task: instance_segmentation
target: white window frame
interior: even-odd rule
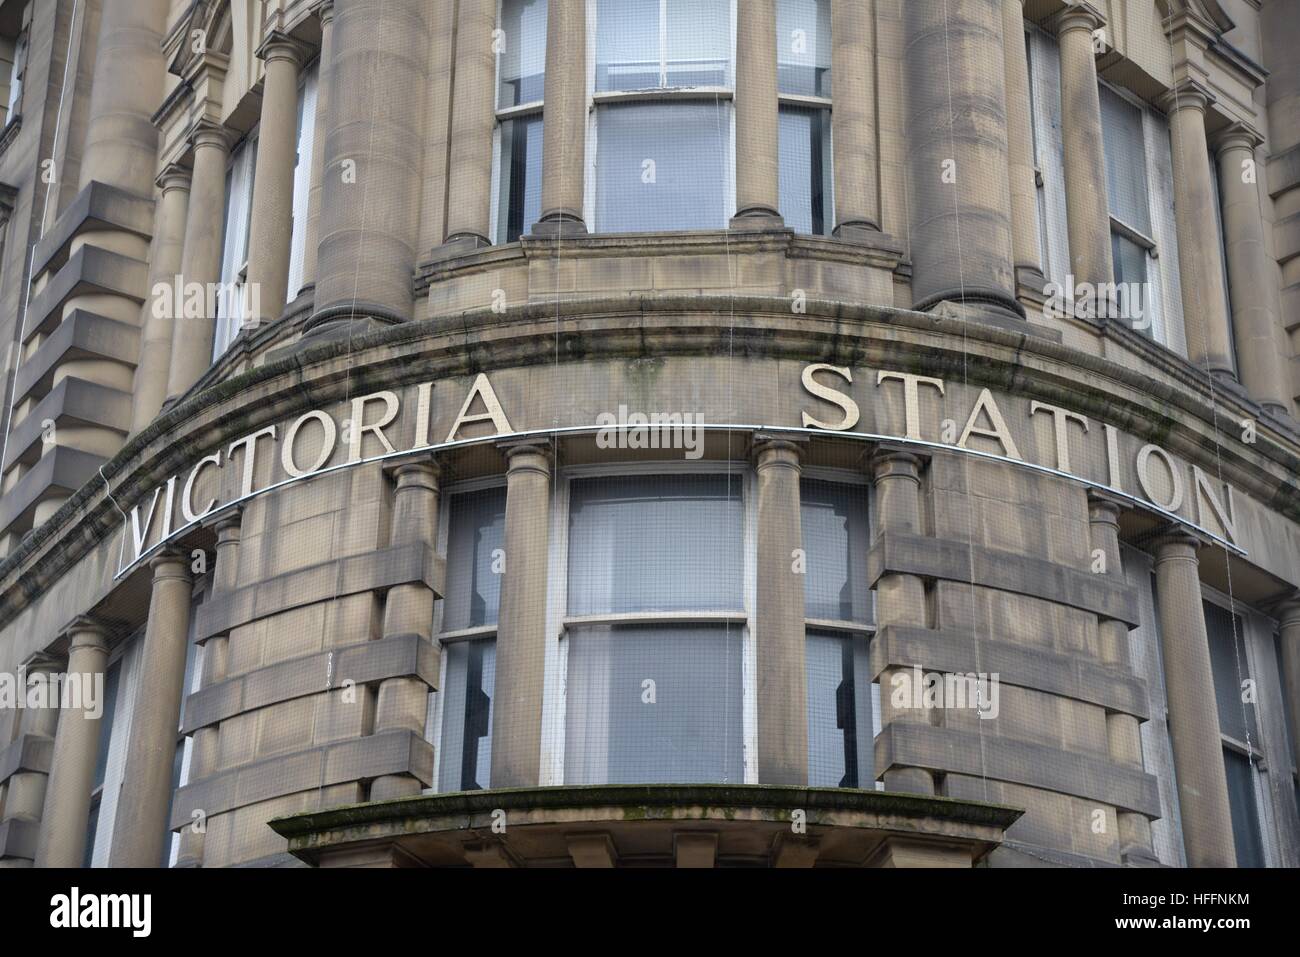
[[[226,197],[225,224],[223,228],[221,282],[223,289],[230,290],[232,282],[238,286],[234,295],[222,295],[218,300],[219,307],[214,329],[212,362],[218,361],[236,339],[242,327],[242,315],[245,310],[244,291],[248,274],[249,237],[256,167],[256,145],[260,128],[254,127],[230,154],[228,165],[230,188]],[[238,267],[229,257],[230,230],[234,226],[241,230],[243,255]],[[245,210],[242,224],[232,223],[231,208]],[[241,197],[240,204],[234,205],[233,200],[236,195]]]
[[[105,665],[105,673],[115,664],[119,666],[118,689],[105,769],[104,781],[101,788],[92,792],[92,799],[98,794],[100,802],[90,864],[91,868],[103,868],[109,865],[118,801],[122,787],[139,683],[140,662],[144,641],[144,628],[113,649]]]
[[[500,209],[500,185],[502,173],[501,138],[501,125],[507,121],[537,117],[544,123],[544,97],[514,106],[503,106],[500,102],[501,80],[501,54],[498,50],[494,58],[494,91],[493,96],[495,121],[492,134],[492,150],[490,188],[490,237],[493,245],[500,245],[501,216],[509,213]],[[501,30],[504,4],[503,0],[497,0],[496,11],[496,27]],[[527,235],[533,224],[524,224],[522,235]],[[544,168],[541,175],[546,176]]]
[[[315,124],[319,90],[319,57],[300,72],[298,91],[298,109],[299,125],[296,142],[296,155],[293,185],[292,228],[286,301],[291,302],[304,290],[304,270],[312,172],[316,164],[316,154],[321,145],[315,143]]]

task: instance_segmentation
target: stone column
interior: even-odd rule
[[[1288,412],[1288,370],[1280,348],[1279,322],[1269,287],[1277,280],[1270,272],[1271,253],[1264,243],[1264,226],[1256,174],[1246,178],[1246,170],[1263,169],[1263,164],[1256,164],[1255,149],[1263,142],[1259,135],[1243,124],[1235,123],[1217,136],[1222,217],[1233,326],[1240,379],[1250,396],[1279,414]]]
[[[412,318],[414,273],[417,251],[429,58],[432,45],[430,22],[433,5],[423,0],[386,0],[382,5],[364,0],[335,0],[332,60],[328,74],[329,130],[324,142],[325,164],[321,197],[315,311],[309,326],[317,326],[339,318],[344,324],[336,327],[344,335],[358,314],[363,324],[401,322]]]
[[[225,181],[230,142],[225,130],[204,120],[190,133],[193,150],[193,170],[181,270],[185,284],[196,283],[206,288],[208,283],[218,283],[221,278],[223,234],[214,224],[224,222],[226,199]],[[174,322],[166,392],[168,399],[175,399],[187,391],[211,365],[215,331],[216,316],[205,314],[200,317],[180,317]]]
[[[436,548],[440,468],[434,462],[426,460],[404,463],[394,470],[396,485],[391,524],[391,546],[425,543],[431,551]],[[383,681],[379,686],[374,732],[408,730],[422,735],[426,725],[429,688],[421,679],[414,677],[395,677]],[[435,593],[423,583],[416,582],[393,586],[387,593],[384,607],[383,638],[415,634],[424,642],[431,639]],[[420,794],[422,783],[412,775],[387,775],[375,779],[371,784],[370,801],[376,801]]]
[[[1208,91],[1192,81],[1183,81],[1167,92],[1160,103],[1170,117],[1175,215],[1181,288],[1189,362],[1208,374],[1230,379],[1235,378],[1223,276],[1223,265],[1219,242],[1214,241],[1218,231],[1204,114],[1210,99]]]
[[[913,308],[926,311],[946,301],[986,322],[1021,328],[1025,311],[1016,300],[1012,251],[1009,183],[1006,176],[991,174],[1008,168],[1001,0],[971,0],[957,5],[941,0],[910,0],[902,5],[906,41],[905,80],[907,87],[906,143],[909,159],[909,197]]]
[[[237,509],[226,513],[215,522],[216,552],[213,570],[212,597],[227,595],[237,587],[242,518],[241,511]],[[197,730],[193,733],[188,780],[191,784],[217,772],[220,752],[220,724],[214,724]],[[202,660],[200,687],[206,689],[225,680],[228,674],[228,635],[214,635],[202,643]],[[203,831],[195,831],[193,823],[180,831],[181,838],[177,861],[177,867],[193,867],[202,865],[206,822]],[[183,690],[183,697],[189,694],[189,688]]]
[[[904,451],[882,448],[871,455],[869,462],[876,491],[877,534],[923,535],[921,520],[920,477],[921,460],[915,455]],[[889,574],[881,577],[876,587],[876,618],[879,628],[889,625],[926,626],[926,594],[923,580],[919,576],[904,574]],[[900,709],[893,706],[890,691],[894,674],[906,669],[888,668],[879,675],[882,732],[894,723],[930,723],[923,708]],[[921,768],[896,768],[883,771],[886,790],[931,795],[936,794],[933,776],[929,770]]]
[[[834,234],[841,239],[863,239],[880,232],[880,212],[876,109],[874,22],[874,0],[831,0],[832,38],[832,116],[835,223]]]
[[[448,197],[448,224],[445,245],[448,254],[490,245],[490,198],[492,155],[492,138],[495,110],[495,60],[493,50],[496,0],[460,0],[455,45],[455,77],[453,94]],[[548,42],[554,42],[549,33],[549,13],[548,9]]]
[[[551,472],[550,452],[541,445],[523,444],[508,446],[507,496],[504,537],[505,565],[501,586],[497,640],[491,767],[491,787],[535,787],[539,784],[544,670],[545,661],[549,511]]]
[[[1089,501],[1090,538],[1093,550],[1101,550],[1104,556],[1104,574],[1123,582],[1123,570],[1119,539],[1119,519],[1121,507],[1118,501],[1102,494],[1091,494]],[[1125,865],[1152,866],[1158,863],[1153,851],[1150,821],[1142,814],[1126,811],[1117,811],[1121,860]],[[1105,716],[1110,758],[1117,764],[1128,766],[1139,771],[1143,769],[1139,721],[1134,715],[1108,711]],[[1122,673],[1131,673],[1127,624],[1121,621],[1102,618],[1097,622],[1102,663]]]
[[[281,33],[272,33],[256,52],[265,62],[265,69],[249,235],[248,284],[257,294],[250,299],[259,303],[259,314],[250,317],[252,323],[279,320],[285,307],[292,240],[294,176],[296,163],[298,76],[307,52],[300,43]]]
[[[321,207],[325,166],[325,145],[329,127],[330,96],[329,92],[333,53],[334,13],[334,0],[323,0],[316,10],[321,26],[321,43],[318,64],[316,110],[314,118],[314,153],[311,170],[307,217],[304,239],[303,262],[303,286],[315,286],[317,273],[320,211]]]
[[[544,96],[542,210],[540,219],[532,232],[539,235],[581,235],[587,233],[583,215],[586,122],[586,16],[584,0],[548,0],[546,68]]]
[[[749,0],[737,15],[736,36],[735,151],[738,159],[735,170],[737,210],[732,227],[770,227],[783,225],[779,210],[779,162],[777,52],[775,0]]]
[[[803,547],[800,510],[800,448],[792,442],[769,439],[756,447],[757,493],[757,583],[755,621],[757,662],[758,766],[760,784],[808,785],[808,747],[804,575],[795,565],[795,551]]]
[[[91,718],[86,707],[67,709],[59,718],[36,855],[36,865],[41,867],[80,868],[84,861],[95,766],[98,758],[102,721]],[[103,688],[103,677],[108,657],[107,630],[101,622],[88,617],[79,617],[68,627],[70,642],[68,673],[86,676]]]
[[[186,553],[167,549],[149,562],[153,572],[148,618],[141,659],[140,687],[145,691],[137,696],[131,723],[123,779],[115,822],[110,867],[161,867],[167,845],[167,814],[172,795],[172,775],[177,744],[193,589]]]
[[[174,327],[179,309],[165,310],[162,316],[156,315],[153,290],[160,282],[174,289],[175,277],[182,273],[182,262],[191,184],[191,170],[173,163],[158,178],[161,195],[156,208],[154,241],[149,276],[150,292],[141,311],[142,339],[140,359],[135,372],[131,434],[136,434],[149,424],[159,412],[166,397]]]
[[[1032,114],[1024,23],[1024,0],[1002,0],[1004,58],[1011,208],[1013,259],[1018,287],[1023,285],[1041,294],[1046,284],[1040,257],[1038,203],[1036,182]]]
[[[1290,703],[1290,728],[1294,763],[1300,768],[1300,593],[1296,593],[1278,609],[1282,658],[1282,693]]]
[[[1220,732],[1198,570],[1198,540],[1188,532],[1172,529],[1156,542],[1156,580],[1166,693],[1183,832],[1189,867],[1232,867],[1237,865]]]

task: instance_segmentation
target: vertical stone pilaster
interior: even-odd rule
[[[76,868],[82,866],[85,854],[92,786],[99,749],[101,721],[89,717],[89,708],[70,708],[60,713],[36,854],[36,865],[43,867]],[[70,641],[68,672],[102,682],[108,658],[107,628],[101,621],[84,616],[73,621],[67,629]]]
[[[778,89],[776,59],[777,46],[775,0],[749,0],[737,14],[735,106],[736,140],[736,212],[732,227],[780,226],[782,222],[779,210],[779,180]]]
[[[182,262],[191,184],[191,171],[174,163],[164,170],[158,181],[161,194],[155,213],[155,234],[149,275],[150,291],[141,310],[141,351],[135,374],[131,433],[137,433],[151,422],[161,408],[166,396],[174,327],[180,310],[174,309],[159,316],[155,314],[153,288],[159,283],[174,285],[175,276],[182,273]]]
[[[1281,341],[1279,319],[1274,310],[1270,286],[1276,281],[1269,271],[1270,252],[1264,241],[1264,226],[1256,175],[1248,177],[1245,172],[1263,168],[1256,164],[1255,150],[1263,139],[1244,124],[1234,123],[1216,137],[1224,241],[1239,378],[1251,397],[1282,415],[1289,410],[1289,371],[1279,347]]]
[[[396,486],[392,519],[391,545],[426,543],[430,549],[436,548],[440,468],[433,461],[416,461],[399,465],[394,471]],[[421,735],[425,729],[429,688],[421,679],[414,677],[393,677],[379,685],[374,728],[375,733],[407,729]],[[383,622],[383,638],[415,634],[427,642],[431,636],[435,595],[425,584],[417,582],[393,586],[386,595]],[[370,800],[375,801],[420,794],[422,783],[411,775],[387,775],[375,779],[371,785]]]
[[[1189,867],[1234,867],[1236,863],[1232,826],[1198,567],[1198,540],[1189,533],[1172,528],[1156,542],[1156,575],[1166,693],[1184,840]]]
[[[292,239],[294,177],[297,146],[297,100],[299,71],[306,58],[306,50],[299,42],[279,33],[272,33],[256,52],[265,62],[265,71],[249,233],[248,284],[255,291],[260,313],[250,318],[253,323],[280,319],[286,303]]]
[[[1122,580],[1123,571],[1119,540],[1119,518],[1121,507],[1118,501],[1096,493],[1089,499],[1089,518],[1092,549],[1102,551],[1105,563],[1105,574]],[[1121,862],[1133,866],[1153,866],[1158,863],[1153,851],[1150,821],[1140,813],[1117,811]],[[1108,711],[1105,716],[1109,754],[1115,763],[1139,770],[1143,768],[1139,722],[1134,715]],[[1098,623],[1102,663],[1126,674],[1131,671],[1128,643],[1128,626],[1122,621],[1102,618]]]
[[[1235,380],[1220,244],[1214,240],[1218,231],[1204,114],[1212,95],[1195,81],[1182,81],[1164,95],[1160,104],[1170,116],[1175,214],[1181,286],[1189,361],[1207,374]]]
[[[908,535],[922,535],[920,480],[921,459],[908,452],[883,448],[871,455],[868,461],[876,491],[875,509],[877,534],[894,533]],[[876,619],[878,627],[893,625],[925,626],[927,622],[925,587],[921,577],[905,574],[889,574],[881,577],[876,587]],[[882,732],[894,723],[930,723],[924,709],[897,709],[890,698],[894,675],[901,671],[897,668],[887,668],[879,674],[881,723]],[[929,769],[896,767],[885,769],[882,776],[887,790],[932,795],[936,793],[933,777]]]
[[[801,449],[793,442],[768,439],[756,447],[757,495],[757,580],[755,620],[757,663],[758,765],[760,783],[805,786],[808,782],[808,744],[804,574],[795,568],[795,551],[803,547],[800,510]]]
[[[1067,7],[1056,22],[1061,64],[1062,131],[1071,270],[1076,284],[1087,283],[1095,287],[1110,284],[1114,279],[1105,153],[1093,32],[1102,27],[1106,21],[1097,9],[1086,3]],[[1094,302],[1095,309],[1109,308],[1100,302]]]
[[[444,245],[452,251],[490,245],[490,197],[495,96],[495,65],[492,36],[495,25],[496,0],[459,0],[455,53],[455,76],[453,93],[448,198],[448,225]]]
[[[1296,593],[1278,609],[1282,663],[1282,693],[1290,703],[1290,728],[1294,762],[1300,768],[1300,593]]]
[[[173,768],[177,739],[189,631],[192,583],[186,554],[168,549],[149,562],[153,572],[148,621],[145,632],[139,685],[141,692],[136,699],[130,729],[123,780],[114,827],[110,867],[158,867],[164,862]]]
[[[213,228],[213,223],[224,222],[226,193],[225,189],[226,169],[230,144],[228,134],[220,127],[207,121],[201,121],[191,133],[193,152],[193,169],[181,269],[185,284],[196,283],[203,287],[221,280],[223,231]],[[174,399],[187,391],[212,364],[216,317],[205,312],[202,316],[178,318],[174,323],[166,391],[167,399]]]
[[[533,444],[508,445],[507,495],[504,538],[505,566],[501,587],[496,649],[495,701],[503,704],[493,715],[491,782],[492,788],[539,785],[543,684],[546,644],[546,618],[551,456],[547,448]]]
[[[541,217],[532,232],[539,235],[579,235],[587,233],[583,215],[586,123],[587,114],[586,93],[586,13],[584,0],[548,0],[547,41],[544,105]]]
[[[333,66],[334,0],[323,0],[317,8],[321,31],[321,43],[318,64],[316,110],[314,118],[314,153],[311,170],[307,219],[304,238],[303,263],[303,286],[314,286],[317,277],[319,228],[326,154],[325,145],[329,127],[330,105],[330,72]]]
[[[832,0],[832,130],[835,147],[833,167],[835,212],[834,234],[841,239],[853,239],[880,232],[879,159],[876,110],[875,53],[875,0]]]
[[[1002,0],[1004,64],[1006,79],[1006,108],[1011,206],[1013,261],[1016,272],[1017,287],[1025,286],[1039,292],[1044,291],[1045,279],[1043,275],[1038,234],[1038,205],[1033,146],[1032,115],[1024,24],[1024,0]]]

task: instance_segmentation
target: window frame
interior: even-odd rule
[[[516,120],[537,119],[542,125],[544,136],[545,112],[545,97],[512,106],[503,106],[500,101],[502,65],[502,52],[494,53],[494,90],[493,95],[494,123],[492,133],[490,187],[490,205],[489,224],[490,238],[493,245],[503,245],[520,240],[506,240],[502,218],[508,216],[508,210],[501,210],[501,178],[504,174],[502,150],[502,127],[504,123]],[[505,0],[497,0],[495,25],[498,30],[502,29]],[[533,223],[523,223],[520,238],[530,233]],[[541,175],[545,177],[545,170],[541,168]]]
[[[218,297],[214,327],[212,363],[218,362],[234,343],[244,327],[242,314],[246,311],[244,293],[248,278],[251,219],[256,179],[256,164],[260,125],[254,125],[229,153],[227,164],[227,184],[223,216],[221,272],[218,280],[224,290],[232,283],[237,285],[238,293],[232,296],[227,294]],[[237,189],[241,191],[241,204],[244,210],[242,258],[238,266],[227,258],[232,203]],[[242,182],[235,182],[244,151],[252,149],[252,154],[247,157]],[[233,307],[239,315],[223,315],[225,307]]]
[[[93,842],[88,830],[86,853],[90,868],[108,868],[116,822],[117,804],[123,781],[140,677],[140,659],[143,652],[145,629],[142,625],[137,631],[111,649],[104,670],[105,677],[113,666],[119,667],[118,687],[109,739],[106,745],[104,783],[91,791],[91,808],[97,815]]]
[[[307,285],[304,268],[306,252],[306,229],[309,210],[312,174],[321,145],[315,142],[315,123],[319,93],[319,55],[300,70],[297,91],[299,124],[296,140],[289,267],[287,288],[287,302],[292,303]],[[304,161],[304,146],[307,153]]]

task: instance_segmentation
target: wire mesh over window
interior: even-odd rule
[[[453,631],[496,624],[499,605],[501,573],[504,557],[505,487],[495,487],[474,492],[455,494],[450,501],[443,631]]]
[[[499,126],[497,233],[497,243],[515,242],[535,224],[540,216],[542,172],[543,122],[541,113],[532,116],[502,121]]]
[[[831,27],[830,0],[778,0],[776,9],[777,27],[777,47],[778,89],[781,94],[824,97],[831,97]]]
[[[1141,109],[1106,86],[1101,86],[1100,97],[1110,214],[1146,237],[1152,235],[1147,180],[1146,152]]]
[[[809,631],[806,641],[809,755],[809,785],[823,787],[870,788],[874,779],[873,752],[872,687],[867,641],[862,637],[833,632]]]
[[[596,229],[601,232],[657,231],[725,228],[729,215],[729,160],[731,129],[731,106],[723,102],[654,102],[650,103],[606,105],[599,108],[596,156]]]
[[[1251,762],[1245,755],[1226,747],[1223,749],[1234,840],[1238,867],[1265,867],[1265,860],[1255,786],[1255,771]]]
[[[499,82],[497,108],[501,109],[543,101],[546,56],[547,0],[502,0],[500,23]]]
[[[586,616],[645,611],[656,612],[738,610],[743,609],[743,517],[739,474],[625,476],[576,480],[571,484],[570,505],[568,608],[570,616]]]
[[[831,114],[827,109],[781,106],[779,114],[779,194],[780,211],[787,225],[799,233],[820,235],[830,233],[830,212],[833,208],[831,193]]]
[[[867,623],[872,620],[869,585],[865,560],[869,548],[866,486],[809,479],[801,481],[801,525],[807,564],[805,578],[805,613],[807,618]]]
[[[495,638],[452,643],[446,647],[446,677],[442,695],[442,732],[439,757],[438,790],[444,792],[484,789],[490,786],[491,742],[496,650]]]
[[[732,86],[732,30],[730,0],[599,0],[597,5],[595,83],[596,92]]]
[[[742,630],[738,625],[695,626],[669,625],[586,629],[575,631],[569,639],[565,760],[565,783],[575,785],[611,783],[738,783],[743,781]]]
[[[1215,697],[1221,733],[1244,744],[1249,733],[1251,746],[1260,748],[1260,739],[1254,704],[1242,700],[1246,690],[1243,683],[1251,678],[1247,657],[1245,623],[1241,616],[1232,614],[1216,603],[1204,600],[1203,604],[1209,644]]]

